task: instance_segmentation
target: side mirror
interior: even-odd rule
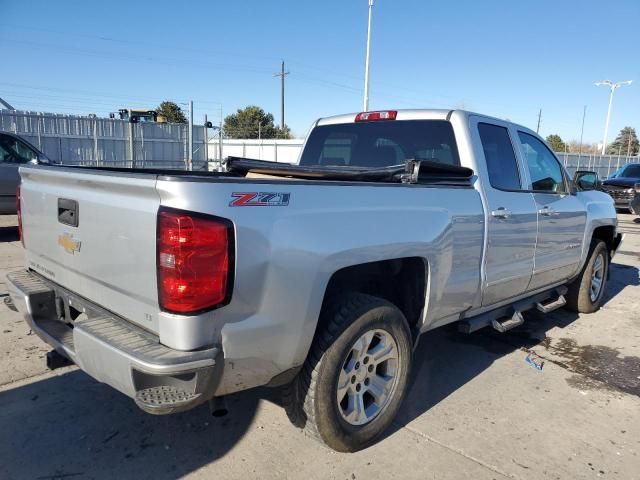
[[[37,155],[37,156],[34,163],[39,164],[43,164],[47,165],[51,163],[50,159],[45,155],[41,153]]]
[[[601,183],[596,172],[590,171],[577,171],[574,176],[573,180],[579,191],[599,190]]]

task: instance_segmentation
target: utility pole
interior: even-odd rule
[[[204,141],[204,148],[205,166],[208,170],[209,163],[208,144],[208,126],[207,128],[208,121],[207,114],[205,114],[204,117],[204,127],[203,131]]]
[[[542,109],[539,109],[539,113],[538,117],[536,133],[539,133],[540,124],[541,120]]]
[[[363,110],[368,112],[369,106],[369,82],[370,70],[371,36],[372,16],[373,0],[368,0],[368,18],[367,41],[366,48],[365,71],[364,96],[363,103]]]
[[[285,72],[285,64],[283,59],[281,65],[281,71],[273,75],[276,77],[280,77],[281,81],[281,119],[280,128],[284,130],[285,126],[285,77],[291,72]]]
[[[193,163],[193,101],[189,101],[189,107],[188,130],[188,154],[187,169],[191,171],[193,168],[192,161]]]
[[[222,171],[223,157],[223,113],[222,104],[220,107],[220,116],[219,131],[218,154],[219,163],[218,166],[218,171]]]
[[[604,155],[606,150],[608,133],[609,126],[612,107],[612,103],[613,97],[615,90],[619,88],[624,85],[631,85],[632,81],[631,80],[619,82],[613,82],[609,80],[603,80],[594,84],[597,86],[608,86],[610,89],[608,109],[607,114],[603,141],[601,154]]]
[[[631,131],[628,131],[628,142],[627,157],[631,156],[630,155],[631,147],[631,141],[632,137],[631,135]]]

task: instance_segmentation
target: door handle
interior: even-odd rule
[[[547,206],[544,206],[542,209],[538,210],[538,213],[543,216],[551,216],[557,214],[556,210]]]
[[[494,218],[505,219],[509,218],[512,214],[511,211],[508,210],[503,207],[500,207],[496,210],[492,210],[491,214]]]

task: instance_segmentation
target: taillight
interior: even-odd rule
[[[161,209],[158,214],[157,235],[157,261],[159,302],[162,309],[171,313],[192,314],[215,308],[227,304],[231,293],[230,288],[232,252],[232,231],[230,221],[175,210]]]
[[[18,225],[18,229],[19,237],[24,248],[25,244],[22,226],[21,203],[21,187],[19,184],[16,190],[16,208]]]
[[[384,111],[362,112],[357,114],[355,118],[355,122],[376,121],[391,120],[395,120],[397,116],[397,111],[389,110],[391,111]]]

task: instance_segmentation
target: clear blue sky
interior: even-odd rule
[[[279,119],[280,92],[278,79],[273,77],[283,58],[287,64],[287,122],[297,136],[302,136],[316,117],[361,110],[362,100],[367,0],[267,1],[48,1],[0,0],[0,42],[2,57],[0,95],[18,108],[67,113],[104,115],[125,106],[154,108],[161,100],[195,101],[195,120],[200,122],[204,113],[219,119],[220,107],[226,115],[248,104],[260,105]],[[558,133],[566,140],[579,138],[583,105],[587,106],[585,141],[601,141],[607,105],[607,89],[593,84],[600,79],[636,81],[616,92],[609,142],[625,124],[640,129],[640,4],[639,0],[595,1],[470,1],[375,0],[372,50],[371,109],[425,107],[460,107],[507,118],[535,129],[538,111],[542,107],[541,134]]]

